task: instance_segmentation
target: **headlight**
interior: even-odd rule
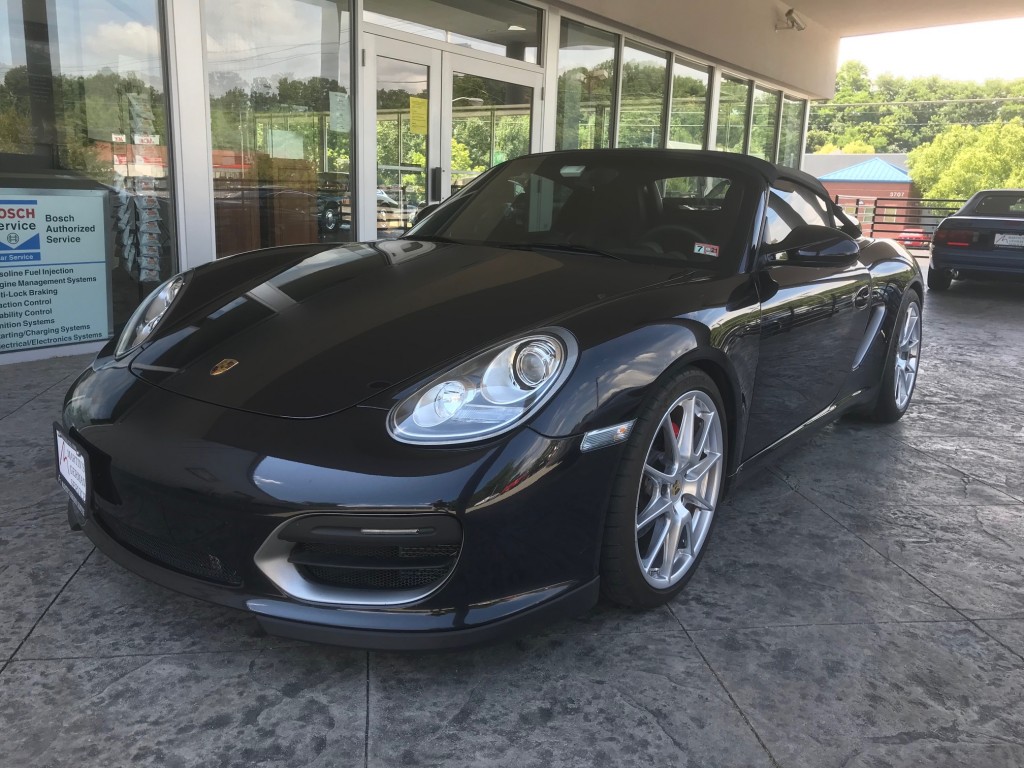
[[[577,345],[571,334],[561,329],[550,329],[493,347],[427,383],[393,409],[389,416],[388,427],[393,437],[401,442],[419,444],[450,444],[470,442],[495,436],[518,426],[550,398],[569,375],[577,357]]]
[[[185,280],[184,275],[177,275],[156,288],[139,306],[132,315],[121,334],[115,349],[115,356],[120,357],[135,349],[150,337],[160,323],[184,285]]]

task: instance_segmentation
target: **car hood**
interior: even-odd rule
[[[680,276],[681,269],[638,265],[592,255],[399,240],[337,247],[299,259],[286,259],[276,268],[239,281],[240,288],[178,316],[173,309],[165,329],[131,361],[132,373],[168,391],[226,407],[282,417],[311,418],[343,410],[395,385],[466,357],[469,353],[513,335],[534,330],[585,307]],[[182,293],[208,291],[200,268]]]

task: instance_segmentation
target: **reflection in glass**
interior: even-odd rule
[[[535,64],[539,61],[542,11],[511,0],[428,0],[364,0],[363,19],[369,23],[489,53]]]
[[[774,161],[776,152],[776,131],[777,127],[780,93],[757,87],[754,94],[753,122],[749,150],[749,154],[770,161]]]
[[[800,168],[803,151],[802,142],[806,101],[784,97],[783,102],[782,121],[778,163],[782,165],[794,168]]]
[[[378,238],[392,238],[401,235],[409,225],[417,209],[427,203],[428,142],[429,128],[428,111],[430,94],[428,89],[429,67],[381,56],[377,58],[377,82],[376,86],[377,180],[376,201]]]
[[[564,18],[561,27],[556,127],[556,149],[583,149],[610,147],[610,124],[612,119],[616,65],[617,36]]]
[[[108,221],[75,221],[82,226],[97,226],[107,242],[107,254],[97,253],[95,259],[107,261],[94,277],[104,280],[109,273],[111,326],[118,331],[144,296],[178,270],[175,241],[160,5],[156,0],[51,0],[44,2],[0,2],[0,188],[104,191],[111,215]],[[4,248],[16,244],[17,232],[5,232]],[[104,295],[101,289],[80,294],[83,301]],[[52,346],[42,332],[33,346]],[[106,307],[88,309],[91,316],[103,315]],[[76,309],[64,308],[67,318],[75,317]],[[68,301],[60,292],[54,302]],[[0,338],[0,352],[8,349]]]
[[[749,219],[760,199],[752,180],[723,170],[721,164],[694,154],[638,152],[629,157],[586,151],[521,157],[502,165],[410,230],[411,239],[434,237],[472,244],[498,245],[506,244],[574,250],[580,259],[592,258],[595,264],[610,255],[641,264],[660,263],[726,271],[734,269],[745,250],[744,239],[750,237],[737,223]],[[531,266],[542,271],[552,269],[555,263],[543,260]]]
[[[258,248],[306,242],[350,240],[352,235],[351,132],[349,14],[347,0],[321,0],[315,4],[297,0],[204,0],[211,124],[217,256]]]
[[[727,76],[722,78],[715,149],[732,152],[743,152],[748,120],[748,104],[751,87],[749,81]]]
[[[673,84],[669,128],[669,148],[700,149],[705,145],[707,114],[707,100],[709,84],[709,68],[676,60],[673,69]]]
[[[452,152],[451,181],[453,193],[481,173],[494,165],[528,153],[530,149],[532,88],[474,75],[454,73],[452,108]]]
[[[619,126],[616,144],[621,147],[642,147],[653,148],[662,146],[664,131],[664,107],[667,71],[667,54],[628,41],[623,50],[622,92],[619,115]]]

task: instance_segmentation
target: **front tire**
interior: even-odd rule
[[[886,423],[898,421],[908,409],[915,388],[919,364],[922,334],[921,309],[920,297],[913,289],[906,289],[893,331],[893,336],[886,358],[879,394],[872,416],[875,421]]]
[[[706,549],[725,480],[728,431],[721,397],[712,379],[699,369],[687,368],[677,373],[653,390],[635,424],[613,486],[606,523],[601,563],[602,589],[607,598],[627,607],[648,608],[664,604],[680,592],[694,573]]]
[[[950,288],[953,278],[953,271],[949,269],[939,269],[929,266],[927,277],[927,283],[929,290],[940,291],[944,291]]]

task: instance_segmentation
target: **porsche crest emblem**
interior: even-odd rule
[[[212,376],[219,376],[229,371],[239,364],[238,360],[227,358],[219,362],[211,369],[210,374]]]

